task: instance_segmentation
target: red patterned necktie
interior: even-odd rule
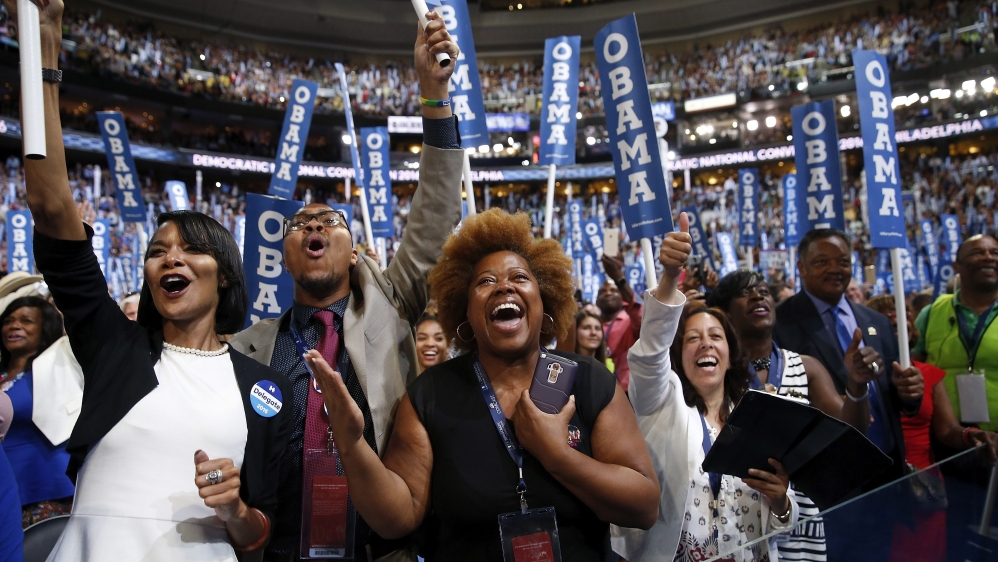
[[[314,380],[310,384],[306,410],[306,417],[304,437],[304,450],[325,449],[328,441],[328,419],[325,412],[321,393],[316,390]],[[334,313],[327,310],[319,310],[312,316],[324,324],[324,331],[315,348],[322,356],[334,371],[338,368],[336,359],[339,345],[339,337],[333,325]]]

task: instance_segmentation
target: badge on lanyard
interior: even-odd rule
[[[300,540],[300,554],[302,559],[352,559],[354,555],[354,540],[357,516],[348,501],[348,486],[346,477],[337,473],[338,452],[333,449],[314,449],[305,451],[303,469],[302,522]]]
[[[250,400],[253,410],[259,415],[265,418],[270,418],[276,416],[282,408],[283,404],[283,397],[278,385],[268,380],[261,380],[252,387],[250,395]]]
[[[519,480],[515,490],[520,497],[520,511],[502,514],[498,517],[504,562],[561,562],[560,545],[555,511],[553,507],[529,510],[527,505],[526,496],[527,489],[523,474],[523,459],[524,451],[511,430],[492,387],[481,363],[476,356],[474,367],[481,391],[500,437],[507,451],[519,470]]]

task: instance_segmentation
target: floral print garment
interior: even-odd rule
[[[681,537],[674,560],[676,562],[702,562],[721,554],[725,555],[723,560],[735,562],[769,562],[769,549],[766,541],[759,542],[746,549],[741,546],[762,536],[764,531],[762,520],[762,495],[749,487],[739,478],[727,475],[722,476],[718,515],[716,521],[710,503],[713,499],[708,474],[698,467],[691,482],[691,489],[688,496]],[[710,427],[710,436],[713,443],[718,431]]]

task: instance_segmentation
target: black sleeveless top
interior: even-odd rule
[[[507,452],[493,422],[474,373],[473,354],[467,354],[428,369],[408,389],[409,398],[429,435],[433,451],[430,509],[422,530],[424,544],[422,555],[430,562],[503,561],[498,522],[498,515],[519,511],[519,497],[515,490],[518,480],[517,466]],[[609,526],[546,471],[538,460],[525,450],[523,465],[524,478],[528,489],[527,500],[530,508],[555,507],[563,561],[603,562],[609,552]],[[605,367],[591,358],[558,351],[559,355],[578,362],[580,366],[574,386],[577,410],[570,423],[570,431],[577,428],[581,437],[574,449],[592,457],[590,437],[598,415],[610,403],[615,391],[615,378]]]

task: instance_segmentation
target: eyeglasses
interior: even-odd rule
[[[284,218],[284,229],[283,236],[287,236],[289,232],[295,232],[303,229],[314,220],[325,227],[335,227],[341,225],[349,231],[349,226],[346,219],[345,214],[337,210],[330,210],[312,214],[300,213]]]

